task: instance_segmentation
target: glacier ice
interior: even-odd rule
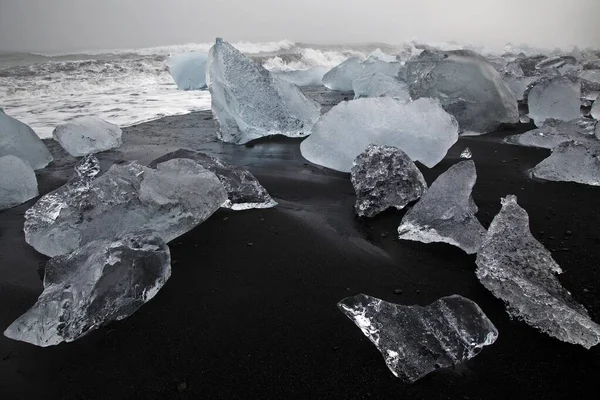
[[[355,159],[351,172],[351,181],[357,196],[355,208],[356,213],[360,216],[372,217],[391,207],[402,209],[411,202],[418,199],[427,188],[427,184],[421,172],[407,155],[401,150],[395,147],[389,146],[369,145],[366,150]]]
[[[478,209],[471,195],[477,177],[476,173],[475,164],[472,160],[465,160],[454,165],[436,179],[413,208],[409,210],[403,218],[398,229],[400,239],[419,241],[426,243],[439,242],[447,243],[460,248],[470,255],[476,253],[480,247],[486,231],[475,215]]]
[[[23,203],[37,196],[38,194],[38,186],[35,173],[28,163],[13,155],[7,155],[5,156],[0,156],[0,210],[13,207]]]
[[[200,90],[206,88],[206,66],[208,57],[208,53],[194,52],[187,53],[174,54],[169,57],[166,63],[169,71],[173,78],[178,88],[178,89],[187,91],[190,90]]]
[[[355,95],[354,99],[357,99],[365,97],[383,97],[381,96],[391,97],[401,101],[410,101],[410,95],[406,83],[400,81],[394,77],[380,73],[375,73],[362,76],[353,81],[353,88]]]
[[[498,337],[498,330],[475,302],[458,295],[444,297],[427,306],[407,306],[394,304],[363,294],[344,299],[338,303],[338,308],[361,329],[363,333],[380,351],[388,367],[393,374],[404,381],[412,383],[439,368],[447,368],[474,358],[486,346],[492,345]]]
[[[212,109],[219,125],[218,137],[225,142],[243,144],[262,137],[279,134],[291,137],[302,137],[308,135],[312,127],[320,116],[320,106],[305,96],[298,87],[287,81],[275,76],[259,64],[253,62],[228,43],[219,38],[210,50],[207,65],[207,81],[212,99]]]
[[[580,118],[572,121],[548,120],[539,128],[519,134],[510,136],[505,139],[505,142],[525,146],[552,149],[562,143],[575,140],[583,142],[594,140],[594,129],[595,121],[584,118]]]
[[[446,155],[447,151],[458,139],[458,124],[452,116],[444,111],[437,100],[425,98],[406,103],[387,97],[365,98],[341,103],[335,106],[316,123],[310,136],[301,143],[301,154],[310,162],[343,172],[350,172],[353,161],[369,144],[389,145],[401,148],[413,161],[419,161],[428,167],[433,167]]]
[[[479,280],[492,294],[505,302],[510,315],[517,318],[555,338],[589,348],[600,342],[600,326],[592,321],[584,307],[576,302],[568,291],[562,287],[555,275],[562,273],[561,269],[552,257],[550,252],[532,236],[529,227],[529,218],[527,212],[518,205],[516,196],[510,195],[502,200],[502,209],[492,222],[476,259],[477,268],[476,273]]]
[[[551,79],[544,79],[536,83],[529,92],[527,98],[529,109],[529,116],[533,119],[536,126],[541,127],[547,119],[552,119],[566,121],[574,120],[580,117],[581,95],[581,84],[579,80],[566,76],[562,76]]]
[[[79,117],[56,127],[53,132],[53,139],[58,142],[69,154],[75,157],[88,155],[112,149],[118,147],[122,144],[122,131],[118,126],[96,117],[88,116],[90,117]]]
[[[542,161],[531,170],[532,175],[537,178],[552,181],[562,181],[573,182],[595,186],[600,186],[600,141],[594,138],[584,142],[578,141],[572,141],[563,143],[552,150],[552,154],[547,158]]]
[[[591,108],[590,113],[591,117],[595,119],[596,120],[600,120],[600,99],[597,99],[593,104]]]
[[[5,337],[43,347],[56,345],[63,342],[71,342],[112,321],[122,320],[130,316],[144,304],[152,299],[169,279],[171,272],[169,248],[162,238],[150,231],[128,233],[118,238],[94,240],[71,253],[55,257],[49,260],[45,267],[44,288],[35,305],[10,325],[4,332]]]
[[[109,239],[126,232],[144,229],[150,229],[156,232],[167,242],[189,231],[212,215],[227,199],[227,193],[215,174],[190,159],[174,159],[157,165],[157,169],[144,167],[134,162],[123,164],[115,164],[105,173],[99,177],[74,179],[58,189],[43,196],[26,212],[24,229],[26,241],[41,253],[51,256],[66,254],[93,240],[100,239]]]
[[[398,62],[389,62],[383,61],[376,56],[372,56],[361,62],[358,58],[350,58],[332,69],[323,76],[323,85],[332,90],[349,91],[353,91],[353,81],[364,75],[371,75],[375,73],[380,73],[394,77],[398,76],[402,64]]]
[[[35,171],[45,167],[54,159],[42,141],[29,126],[5,114],[0,107],[0,156],[13,155],[28,163]]]
[[[468,50],[456,50],[452,51],[425,51],[414,59],[407,62],[406,78],[412,99],[425,97],[438,98],[446,111],[455,116],[462,131],[470,131],[482,133],[491,132],[498,128],[501,123],[515,123],[519,121],[519,116],[516,96],[513,92],[504,82],[501,76],[487,60],[475,52]]]
[[[270,208],[277,205],[266,190],[250,172],[243,168],[228,164],[217,158],[200,152],[185,149],[181,149],[163,156],[149,164],[150,167],[172,159],[189,159],[194,161],[215,174],[225,188],[227,192],[228,199],[223,206],[235,210],[242,210],[256,208]]]
[[[460,157],[461,158],[467,159],[471,159],[472,158],[472,154],[471,150],[467,147],[461,152]]]

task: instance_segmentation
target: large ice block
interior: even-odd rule
[[[365,97],[391,97],[401,101],[410,101],[410,95],[406,83],[398,80],[394,77],[380,73],[370,74],[364,75],[353,81],[353,88],[355,95],[354,99],[357,99]]]
[[[0,210],[13,207],[23,203],[37,196],[38,194],[38,187],[35,173],[28,163],[13,155],[7,155],[5,156],[0,156]]]
[[[406,103],[387,97],[365,98],[340,103],[334,107],[315,124],[311,136],[301,143],[301,153],[308,161],[333,169],[350,173],[353,161],[369,144],[396,146],[403,151],[414,161],[419,161],[429,167],[433,167],[446,155],[447,151],[458,139],[458,124],[452,116],[444,111],[437,100],[425,98]]]
[[[212,109],[219,125],[218,137],[223,141],[238,144],[242,144],[262,137],[279,134],[291,137],[302,137],[309,134],[313,125],[320,116],[320,106],[315,102],[307,98],[295,85],[272,74],[262,66],[253,62],[228,43],[218,38],[210,51],[207,66],[207,82],[212,96]]]
[[[394,304],[363,294],[344,299],[338,303],[338,308],[361,329],[363,333],[380,351],[388,367],[393,374],[404,381],[412,383],[439,368],[447,368],[474,358],[486,346],[493,344],[498,337],[498,330],[475,302],[458,295],[444,297],[427,306],[407,306]]]
[[[177,85],[178,89],[187,91],[190,90],[200,90],[206,88],[206,66],[208,57],[208,53],[193,52],[187,53],[175,54],[170,56],[166,63],[170,73]]]
[[[0,107],[0,156],[13,155],[28,163],[34,170],[42,169],[49,164],[53,159],[49,151],[41,140],[29,126],[5,114]]]
[[[380,60],[376,55],[368,58],[362,62],[356,58],[351,58],[345,61],[328,72],[323,77],[323,85],[332,90],[349,91],[353,91],[353,81],[364,75],[371,75],[375,73],[381,73],[385,75],[397,77],[402,66],[400,62],[388,62]]]
[[[109,150],[118,147],[122,144],[122,130],[116,125],[108,122],[96,117],[80,117],[58,126],[53,130],[53,139],[57,141],[70,155],[77,157]]]
[[[532,236],[529,227],[529,218],[527,212],[517,204],[516,196],[510,195],[502,200],[502,209],[492,222],[476,259],[477,268],[476,273],[481,283],[497,297],[506,303],[508,313],[547,334],[560,340],[590,348],[600,342],[600,326],[591,320],[585,308],[574,300],[571,295],[560,283],[555,275],[563,272],[552,257],[550,252]]]
[[[552,181],[562,181],[573,182],[595,186],[600,186],[600,140],[594,138],[584,142],[580,141],[572,141],[563,143],[553,149],[552,154],[547,158],[542,161],[532,169],[532,175],[537,178]]]
[[[535,84],[528,93],[527,100],[529,108],[529,115],[534,121],[537,127],[541,127],[547,119],[552,119],[564,121],[568,121],[576,119],[581,116],[580,108],[581,104],[581,84],[579,80],[566,76],[562,76],[551,79],[544,79]]]

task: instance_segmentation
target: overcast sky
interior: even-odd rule
[[[375,41],[397,43],[413,39],[428,41],[455,41],[496,46],[511,42],[547,47],[566,47],[571,45],[600,47],[600,0],[0,0],[0,50],[33,51],[54,51],[144,47],[174,44],[209,42],[219,35],[230,41],[276,41],[284,39],[312,43],[358,43]]]

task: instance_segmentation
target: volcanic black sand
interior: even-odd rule
[[[594,398],[600,388],[600,351],[560,342],[508,317],[502,302],[493,297],[476,279],[474,258],[449,245],[398,241],[395,233],[404,212],[390,210],[373,219],[357,219],[352,211],[355,198],[349,176],[310,164],[300,156],[299,139],[267,138],[246,147],[219,143],[215,138],[215,126],[209,111],[176,117],[171,117],[125,129],[122,148],[99,155],[104,170],[120,159],[148,162],[179,147],[203,150],[251,170],[279,203],[274,209],[236,212],[221,210],[194,230],[170,243],[174,273],[160,293],[131,317],[98,330],[76,342],[45,349],[0,337],[0,399],[385,399],[564,399]],[[428,184],[455,162],[466,145],[472,150],[478,176],[473,195],[479,208],[478,219],[487,227],[500,208],[500,197],[516,193],[520,204],[530,213],[532,234],[550,250],[565,272],[559,279],[596,321],[600,321],[599,215],[600,188],[574,184],[530,180],[526,171],[548,155],[549,151],[502,144],[502,137],[534,128],[530,125],[522,125],[487,136],[461,138],[439,165],[432,169],[422,168]],[[460,294],[477,302],[500,331],[497,342],[460,367],[437,371],[409,386],[391,375],[378,351],[351,321],[335,308],[339,299],[362,292],[395,303],[426,305],[446,295]],[[44,258],[25,243],[22,229],[25,211],[34,201],[0,213],[0,331],[34,304],[42,289]],[[73,173],[74,160],[48,142],[58,161],[38,173],[41,194],[64,183]],[[307,92],[327,107],[349,95],[313,89]]]

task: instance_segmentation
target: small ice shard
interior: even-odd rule
[[[458,124],[452,116],[444,111],[437,100],[425,98],[406,103],[387,97],[365,98],[340,103],[334,107],[315,124],[312,134],[300,145],[302,156],[313,163],[344,172],[350,172],[354,160],[369,144],[388,145],[400,148],[414,161],[418,161],[431,168],[444,158],[449,148],[458,140]]]
[[[427,306],[407,306],[394,304],[363,294],[344,299],[338,303],[338,308],[361,329],[363,333],[380,351],[390,371],[397,377],[406,382],[412,383],[439,368],[446,368],[462,363],[475,357],[486,346],[492,345],[498,337],[498,330],[475,302],[458,295],[444,297]]]
[[[419,241],[424,243],[441,242],[450,244],[460,248],[468,254],[475,254],[480,247],[486,231],[475,215],[478,209],[471,195],[477,177],[476,173],[475,164],[471,159],[455,164],[437,178],[415,206],[406,213],[398,229],[400,239]]]
[[[227,199],[226,191],[216,175],[192,160],[186,159],[174,159],[157,165],[157,169],[146,168],[134,162],[126,164],[115,164],[104,174],[94,179],[74,179],[58,189],[43,196],[25,213],[25,240],[38,251],[50,257],[68,253],[96,239],[109,239],[127,232],[145,229],[152,229],[168,242],[194,228],[215,212]]]
[[[398,76],[401,66],[400,62],[389,62],[383,61],[376,57],[370,57],[362,62],[356,58],[351,58],[345,61],[328,72],[323,77],[323,85],[332,90],[345,91],[353,91],[353,81],[364,75],[371,75],[375,73],[380,73],[394,77]]]
[[[186,91],[191,90],[200,90],[206,88],[206,66],[208,57],[207,53],[193,52],[176,54],[170,56],[166,63],[170,73],[172,76],[178,88],[178,89]]]
[[[28,163],[13,155],[7,155],[5,156],[0,156],[0,210],[13,207],[23,203],[37,196],[38,194],[38,186],[35,173]]]
[[[115,239],[95,240],[69,254],[54,257],[45,265],[44,290],[35,305],[10,325],[3,334],[7,337],[42,347],[52,346],[64,342],[72,342],[110,322],[122,320],[130,316],[144,304],[152,299],[169,279],[171,272],[169,248],[160,237],[149,231],[143,231],[128,234]]]
[[[572,121],[546,120],[545,124],[538,128],[524,133],[507,137],[504,142],[530,147],[537,147],[541,148],[552,149],[562,143],[575,140],[583,142],[596,141],[594,137],[594,129],[595,121],[590,119],[581,118]]]
[[[516,96],[503,81],[501,76],[487,60],[475,52],[468,50],[457,50],[453,51],[425,51],[414,59],[407,62],[406,78],[412,99],[424,97],[438,98],[446,111],[455,116],[462,131],[470,131],[482,133],[492,132],[503,123],[515,123],[519,120],[519,116]]]
[[[78,179],[82,180],[86,179],[90,180],[94,178],[99,174],[101,170],[99,160],[93,155],[90,155],[83,157],[75,167],[77,177],[74,179]]]
[[[502,200],[502,209],[492,222],[476,259],[477,268],[476,273],[480,281],[492,294],[505,302],[510,315],[519,319],[549,335],[565,342],[577,344],[590,348],[600,342],[600,326],[592,321],[584,307],[576,302],[567,290],[562,287],[555,275],[563,272],[553,259],[550,252],[532,236],[529,227],[529,218],[527,212],[517,204],[516,196],[510,195]]]
[[[466,159],[470,159],[472,158],[472,154],[471,150],[468,147],[463,150],[464,151],[460,154],[460,158]]]
[[[42,141],[29,126],[5,114],[0,107],[0,156],[12,155],[17,157],[26,162],[35,170],[42,169],[54,159]]]
[[[520,120],[519,122],[523,124],[527,124],[531,123],[531,120],[528,115],[522,115],[520,116]]]
[[[262,66],[252,61],[222,39],[217,39],[209,54],[207,66],[207,83],[211,92],[213,112],[219,124],[218,136],[222,141],[238,144],[243,144],[255,139],[278,134],[291,137],[303,137],[309,134],[312,127],[320,116],[320,106],[305,96],[298,87],[272,74]]]
[[[366,150],[357,157],[351,172],[351,180],[357,196],[355,210],[359,216],[373,217],[379,213],[391,207],[402,209],[411,202],[418,199],[427,189],[427,184],[420,171],[408,156],[401,150],[395,147],[389,146],[369,145]]]
[[[222,206],[235,210],[243,210],[255,208],[261,209],[274,207],[278,204],[271,197],[267,191],[250,172],[243,168],[226,163],[215,157],[203,153],[190,150],[180,149],[153,161],[149,166],[154,167],[158,164],[173,159],[189,159],[194,161],[215,174],[227,191],[228,200]]]
[[[600,120],[600,99],[597,99],[593,104],[591,108],[590,113],[591,117],[595,119],[596,120]]]
[[[529,115],[534,121],[537,127],[541,127],[547,119],[552,119],[566,121],[574,120],[580,117],[581,93],[581,83],[577,80],[567,76],[564,76],[552,79],[544,79],[534,85],[527,96],[529,108]]]
[[[96,117],[80,117],[58,126],[53,130],[53,139],[57,141],[69,154],[75,157],[88,155],[112,149],[118,147],[122,144],[122,131],[118,126]]]
[[[362,76],[353,81],[353,88],[355,95],[354,99],[357,99],[365,97],[391,97],[401,101],[410,101],[410,97],[406,83],[400,81],[394,77],[380,73],[375,73]]]
[[[562,143],[552,150],[552,154],[537,165],[531,171],[533,176],[537,178],[552,181],[560,181],[573,182],[595,186],[600,186],[600,142],[595,138],[585,142],[574,141]]]

